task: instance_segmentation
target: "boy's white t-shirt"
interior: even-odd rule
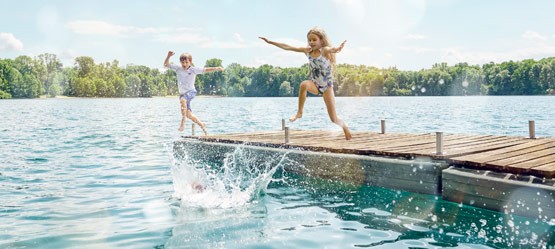
[[[177,76],[178,85],[178,89],[180,94],[183,94],[189,91],[193,90],[197,91],[194,85],[196,77],[197,74],[201,74],[204,73],[204,68],[191,66],[187,69],[184,69],[181,65],[171,64],[168,67],[176,72]]]

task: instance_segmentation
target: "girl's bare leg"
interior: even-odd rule
[[[351,140],[352,136],[350,132],[350,130],[347,125],[343,120],[338,117],[337,117],[335,105],[335,98],[333,90],[334,89],[330,87],[324,92],[323,96],[327,109],[330,119],[332,122],[340,126],[343,130],[345,134],[345,139],[347,140]]]
[[[298,110],[296,114],[296,115],[290,117],[289,121],[292,122],[302,117],[304,106],[307,96],[307,91],[312,93],[314,94],[318,94],[318,90],[316,86],[313,82],[309,80],[306,80],[301,83],[299,91],[298,100]]]
[[[187,118],[188,118],[195,123],[200,126],[204,133],[204,135],[208,135],[207,133],[205,124],[198,119],[190,110],[187,110],[186,114]]]
[[[183,131],[185,126],[185,124],[187,113],[187,105],[186,100],[182,99],[180,99],[181,109],[182,117],[180,125],[178,129],[178,131]]]

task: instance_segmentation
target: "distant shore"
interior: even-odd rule
[[[76,97],[72,96],[58,95],[54,97],[50,97],[46,95],[42,95],[38,98],[42,99],[55,98],[61,99],[80,98],[111,98],[109,97]],[[208,95],[197,95],[196,98],[222,98],[226,96]],[[146,97],[149,98],[177,98],[180,96],[176,95],[171,95],[169,96],[158,96]],[[140,97],[112,97],[115,98],[142,98]]]

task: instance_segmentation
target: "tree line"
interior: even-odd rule
[[[537,61],[532,59],[480,65],[472,65],[461,63],[451,66],[446,63],[434,64],[432,68],[415,71],[401,71],[394,67],[382,69],[370,66],[343,64],[337,66],[334,86],[337,96],[429,96],[496,95],[534,95],[555,94],[555,56]],[[17,98],[35,98],[45,95],[52,97],[60,95],[78,97],[144,97],[177,95],[176,74],[171,70],[160,70],[138,65],[120,66],[117,60],[105,63],[95,63],[92,57],[85,56],[77,57],[72,67],[64,67],[55,54],[44,53],[35,57],[21,56],[14,59],[0,59],[0,99]],[[287,68],[275,67],[267,64],[257,67],[246,67],[236,63],[226,66],[225,71],[199,75],[196,83],[198,94],[241,97],[261,97],[296,96],[301,82],[307,79],[309,74],[307,64],[300,67]],[[205,67],[222,66],[222,59],[213,58],[206,61]]]

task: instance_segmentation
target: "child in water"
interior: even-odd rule
[[[175,54],[173,51],[169,51],[163,65],[175,71],[177,75],[177,80],[180,97],[179,98],[181,106],[182,119],[178,130],[183,132],[185,125],[185,120],[188,118],[201,127],[205,135],[207,135],[206,127],[204,123],[199,120],[192,112],[190,103],[197,93],[196,89],[194,85],[197,74],[219,71],[224,71],[223,67],[206,67],[204,68],[192,66],[192,55],[188,53],[181,54],[180,59],[180,65],[170,64],[169,59]]]
[[[346,42],[345,40],[337,47],[331,47],[329,40],[324,30],[316,27],[307,32],[308,47],[294,47],[287,44],[272,41],[264,37],[258,37],[267,43],[278,47],[285,50],[304,53],[308,57],[309,63],[309,67],[311,79],[303,81],[300,86],[298,101],[298,112],[288,120],[292,122],[302,117],[304,105],[307,97],[307,91],[313,94],[322,94],[331,121],[341,127],[344,132],[346,140],[350,140],[352,136],[346,123],[337,116],[335,105],[335,98],[333,88],[333,76],[335,68],[335,54],[342,50]]]

